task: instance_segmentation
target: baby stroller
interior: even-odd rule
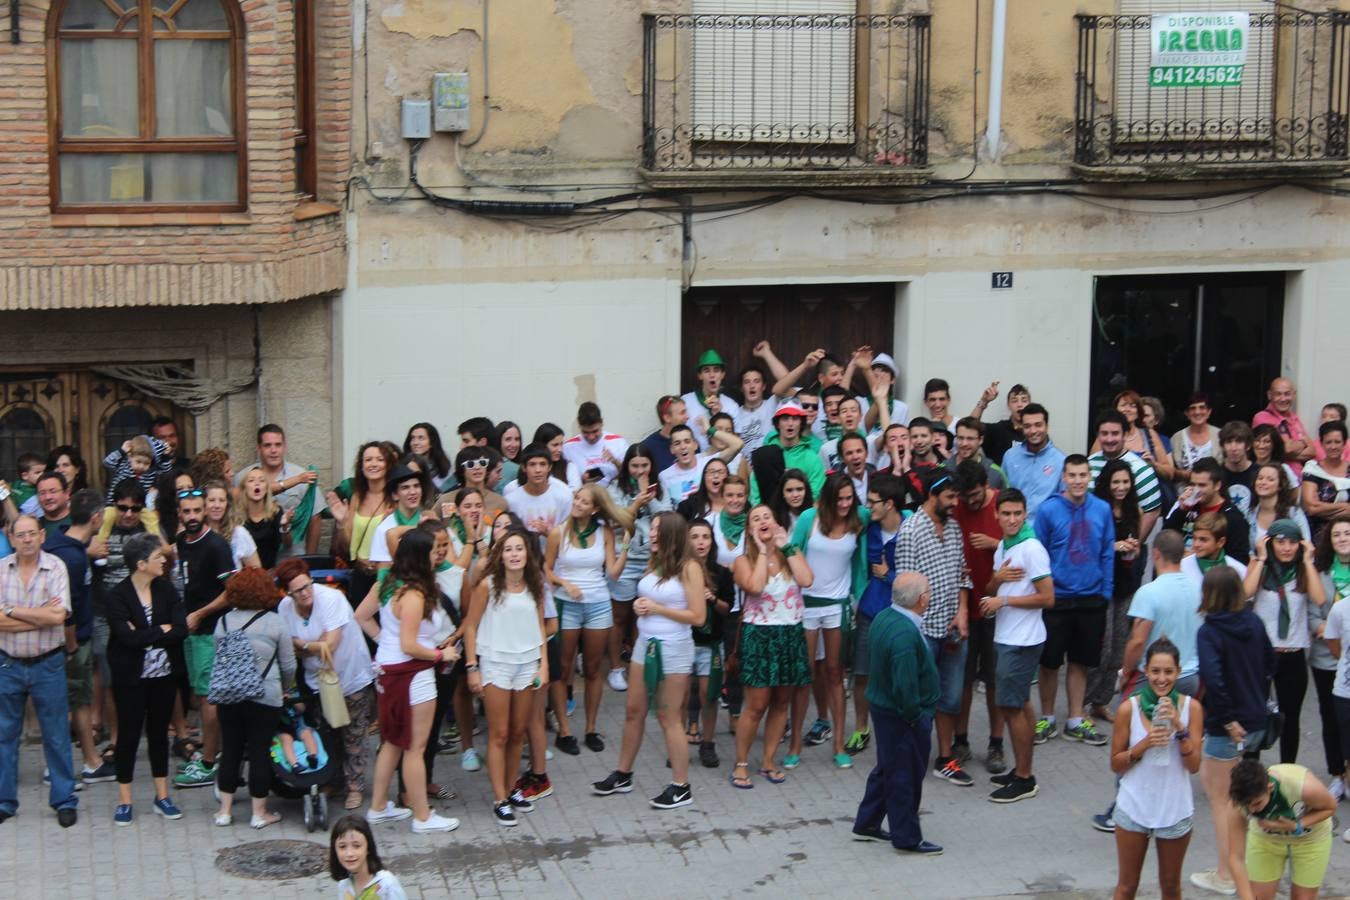
[[[309,764],[292,769],[287,763],[281,748],[281,738],[286,729],[279,730],[274,737],[271,749],[272,779],[272,794],[289,799],[302,799],[305,828],[310,833],[327,828],[328,799],[323,789],[342,778],[341,761],[338,754],[329,752],[328,748],[341,746],[334,731],[318,716],[319,722],[317,726],[306,721],[305,725],[313,731],[318,750],[318,760],[310,760],[300,740],[296,740],[295,745],[298,761]]]

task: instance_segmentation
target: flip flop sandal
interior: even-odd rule
[[[452,791],[438,784],[432,783],[427,785],[427,794],[429,798],[448,800],[451,799],[456,799],[457,795]]]
[[[753,789],[755,786],[749,774],[749,767],[747,763],[737,763],[728,777],[729,782],[734,788],[741,789]],[[736,772],[742,769],[746,771],[748,775],[737,778]]]
[[[172,746],[173,754],[186,761],[190,761],[195,753],[200,750],[200,745],[195,741],[189,738],[181,738],[174,740]]]
[[[692,746],[703,743],[701,727],[696,726],[691,730],[687,729],[686,732],[687,743]]]
[[[787,780],[787,776],[783,771],[774,769],[760,768],[757,773],[762,776],[771,783],[776,784],[782,784]]]

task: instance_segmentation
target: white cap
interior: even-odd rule
[[[785,415],[795,416],[804,418],[808,417],[805,411],[796,399],[786,399],[779,404],[774,414],[775,419],[780,416]]]
[[[898,377],[898,368],[893,358],[889,354],[881,353],[874,356],[872,363],[872,367],[881,366],[887,368],[892,374],[893,377]]]

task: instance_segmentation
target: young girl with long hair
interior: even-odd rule
[[[1303,511],[1298,506],[1299,493],[1297,488],[1290,478],[1287,465],[1276,462],[1259,463],[1254,479],[1250,506],[1244,512],[1251,528],[1249,547],[1254,547],[1263,540],[1271,524],[1278,519],[1290,519],[1298,526],[1305,539],[1311,539],[1308,521]]]
[[[235,570],[247,567],[258,568],[262,567],[257,547],[249,531],[243,527],[243,515],[234,502],[233,493],[226,482],[213,480],[203,484],[207,525],[230,544]]]
[[[565,459],[562,454],[562,448],[566,438],[561,428],[555,424],[547,422],[537,427],[530,445],[540,445],[546,447],[550,461],[550,476],[564,482],[571,490],[575,491],[582,486],[581,475],[575,465]]]
[[[429,473],[437,490],[441,490],[453,474],[452,466],[443,446],[439,433],[435,426],[426,422],[419,422],[410,427],[403,444],[403,452],[416,454],[428,460],[429,466]]]
[[[424,752],[429,739],[437,696],[434,668],[458,658],[452,646],[438,646],[437,634],[448,633],[432,566],[433,535],[415,529],[404,534],[399,543],[382,591],[389,599],[379,611],[380,628],[375,659],[379,672],[379,715],[381,743],[376,759],[371,805],[366,820],[375,823],[414,817],[411,829],[416,833],[454,830],[459,820],[438,816],[428,805]],[[390,785],[399,762],[410,808],[399,808],[387,799]]]
[[[1089,671],[1088,682],[1085,696],[1089,714],[1108,720],[1107,709],[1114,695],[1119,671],[1130,632],[1128,609],[1141,580],[1140,559],[1141,544],[1148,536],[1141,534],[1142,513],[1134,476],[1128,464],[1121,458],[1106,463],[1096,481],[1094,494],[1111,505],[1114,527],[1114,561],[1113,594],[1109,601],[1109,612],[1100,665]]]
[[[743,592],[738,658],[745,691],[745,707],[737,725],[735,766],[730,779],[733,786],[744,789],[753,788],[748,761],[751,746],[767,709],[762,764],[758,772],[772,783],[783,783],[787,776],[776,767],[774,758],[785,728],[790,700],[795,689],[810,684],[810,669],[802,620],[804,611],[802,591],[812,585],[813,574],[802,553],[791,544],[786,529],[778,523],[769,507],[760,503],[749,511],[747,526],[748,537],[745,554],[736,560],[732,572],[736,584]]]
[[[630,665],[624,729],[618,768],[606,778],[593,784],[594,794],[631,793],[634,763],[642,741],[649,700],[654,700],[658,721],[664,734],[672,781],[663,792],[649,801],[652,808],[673,809],[693,804],[688,777],[688,751],[684,731],[684,707],[695,654],[691,627],[702,624],[706,614],[704,565],[690,553],[688,527],[680,514],[667,512],[657,518],[652,533],[652,554],[647,572],[641,579],[633,610],[638,617],[638,642]]]
[[[676,510],[688,521],[701,518],[710,518],[720,512],[723,506],[722,487],[730,473],[728,465],[719,458],[712,458],[704,467],[698,489],[678,504]]]
[[[810,692],[798,691],[793,704],[793,730],[788,754],[783,761],[784,769],[798,766],[804,738],[820,745],[832,731],[836,768],[851,768],[853,758],[845,752],[845,702],[843,684],[843,660],[844,636],[852,633],[848,620],[853,596],[860,596],[867,580],[866,530],[871,514],[860,507],[854,484],[849,474],[841,472],[827,477],[815,507],[800,514],[792,535],[792,544],[801,549],[813,574],[812,591],[804,596],[803,622],[813,683],[817,686],[817,708],[828,709],[834,723],[818,718],[807,735],[802,733]],[[818,660],[817,639],[824,643],[824,659]]]
[[[515,810],[533,811],[533,804],[519,789],[507,792],[508,775],[518,770],[526,729],[537,710],[535,695],[549,680],[543,608],[549,599],[543,573],[529,546],[533,538],[522,530],[511,531],[493,546],[485,566],[485,577],[475,586],[464,623],[467,681],[470,691],[483,697],[488,727],[488,769],[493,792],[493,816],[501,826],[516,826]]]
[[[606,490],[595,484],[587,484],[575,492],[569,517],[552,530],[547,539],[544,569],[559,601],[562,665],[554,698],[556,709],[558,696],[571,682],[578,646],[582,649],[585,696],[585,745],[594,752],[602,752],[605,744],[598,731],[597,718],[604,687],[603,662],[607,654],[613,618],[606,578],[618,578],[625,561],[617,550],[614,529],[605,526],[616,524],[626,533],[634,526],[627,510],[615,505]],[[575,737],[560,735],[557,740],[559,748],[571,754],[576,745]]]
[[[795,527],[798,518],[804,511],[813,507],[815,500],[808,477],[801,469],[791,468],[784,471],[778,490],[773,497],[766,501],[769,505],[777,522],[790,533]]]
[[[735,598],[735,588],[730,570],[717,561],[714,545],[714,529],[708,521],[700,519],[689,523],[689,539],[692,556],[704,566],[704,596],[707,609],[704,621],[693,629],[695,651],[690,693],[687,731],[690,743],[698,743],[700,761],[704,767],[714,768],[719,765],[715,739],[721,687],[724,679],[723,643]]]
[[[615,504],[626,509],[634,522],[628,541],[619,545],[618,556],[624,560],[619,576],[608,580],[614,624],[610,628],[609,651],[610,670],[608,681],[611,688],[617,691],[627,691],[625,670],[627,655],[631,649],[635,622],[631,604],[637,595],[637,584],[646,570],[650,555],[650,534],[654,516],[673,508],[664,495],[656,473],[654,455],[646,446],[637,443],[629,445],[615,478],[606,489]]]
[[[395,505],[387,478],[396,465],[396,455],[382,442],[372,441],[361,445],[356,456],[351,484],[351,499],[345,502],[333,494],[328,497],[328,506],[338,528],[334,539],[335,555],[345,555],[353,567],[347,595],[357,602],[365,597],[375,582],[376,569],[369,559],[374,536],[380,523]]]
[[[254,541],[262,568],[271,569],[275,567],[281,551],[291,545],[290,523],[291,511],[285,510],[274,500],[267,475],[261,468],[255,467],[246,472],[240,484],[236,489],[238,509],[242,524]]]
[[[335,824],[330,836],[329,875],[338,884],[338,900],[406,900],[407,895],[397,877],[385,867],[378,853],[375,840],[369,824],[358,816],[348,815],[339,819]]]

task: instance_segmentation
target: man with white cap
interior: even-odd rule
[[[716,349],[708,349],[701,354],[697,362],[699,389],[684,394],[681,398],[686,404],[689,423],[694,433],[700,452],[707,452],[709,445],[709,435],[712,415],[723,411],[736,419],[741,411],[740,405],[728,395],[720,393],[725,374],[725,363]]]
[[[1016,443],[1023,440],[1021,418],[1022,412],[1031,402],[1030,390],[1020,383],[1009,388],[1006,400],[1010,418],[987,424],[983,441],[983,453],[997,464],[1002,464],[1004,454]],[[971,413],[972,418],[980,420],[990,404],[998,395],[999,381],[994,381],[984,390]]]
[[[892,395],[898,380],[898,367],[891,355],[879,352],[872,360],[869,377],[873,388],[872,394],[875,398],[880,392],[880,388],[884,386],[887,395]],[[909,412],[907,404],[902,400],[892,397],[889,410],[891,423],[907,424],[909,420]],[[864,425],[872,430],[872,435],[881,434],[882,424],[879,420],[878,404],[874,404],[865,412]]]

